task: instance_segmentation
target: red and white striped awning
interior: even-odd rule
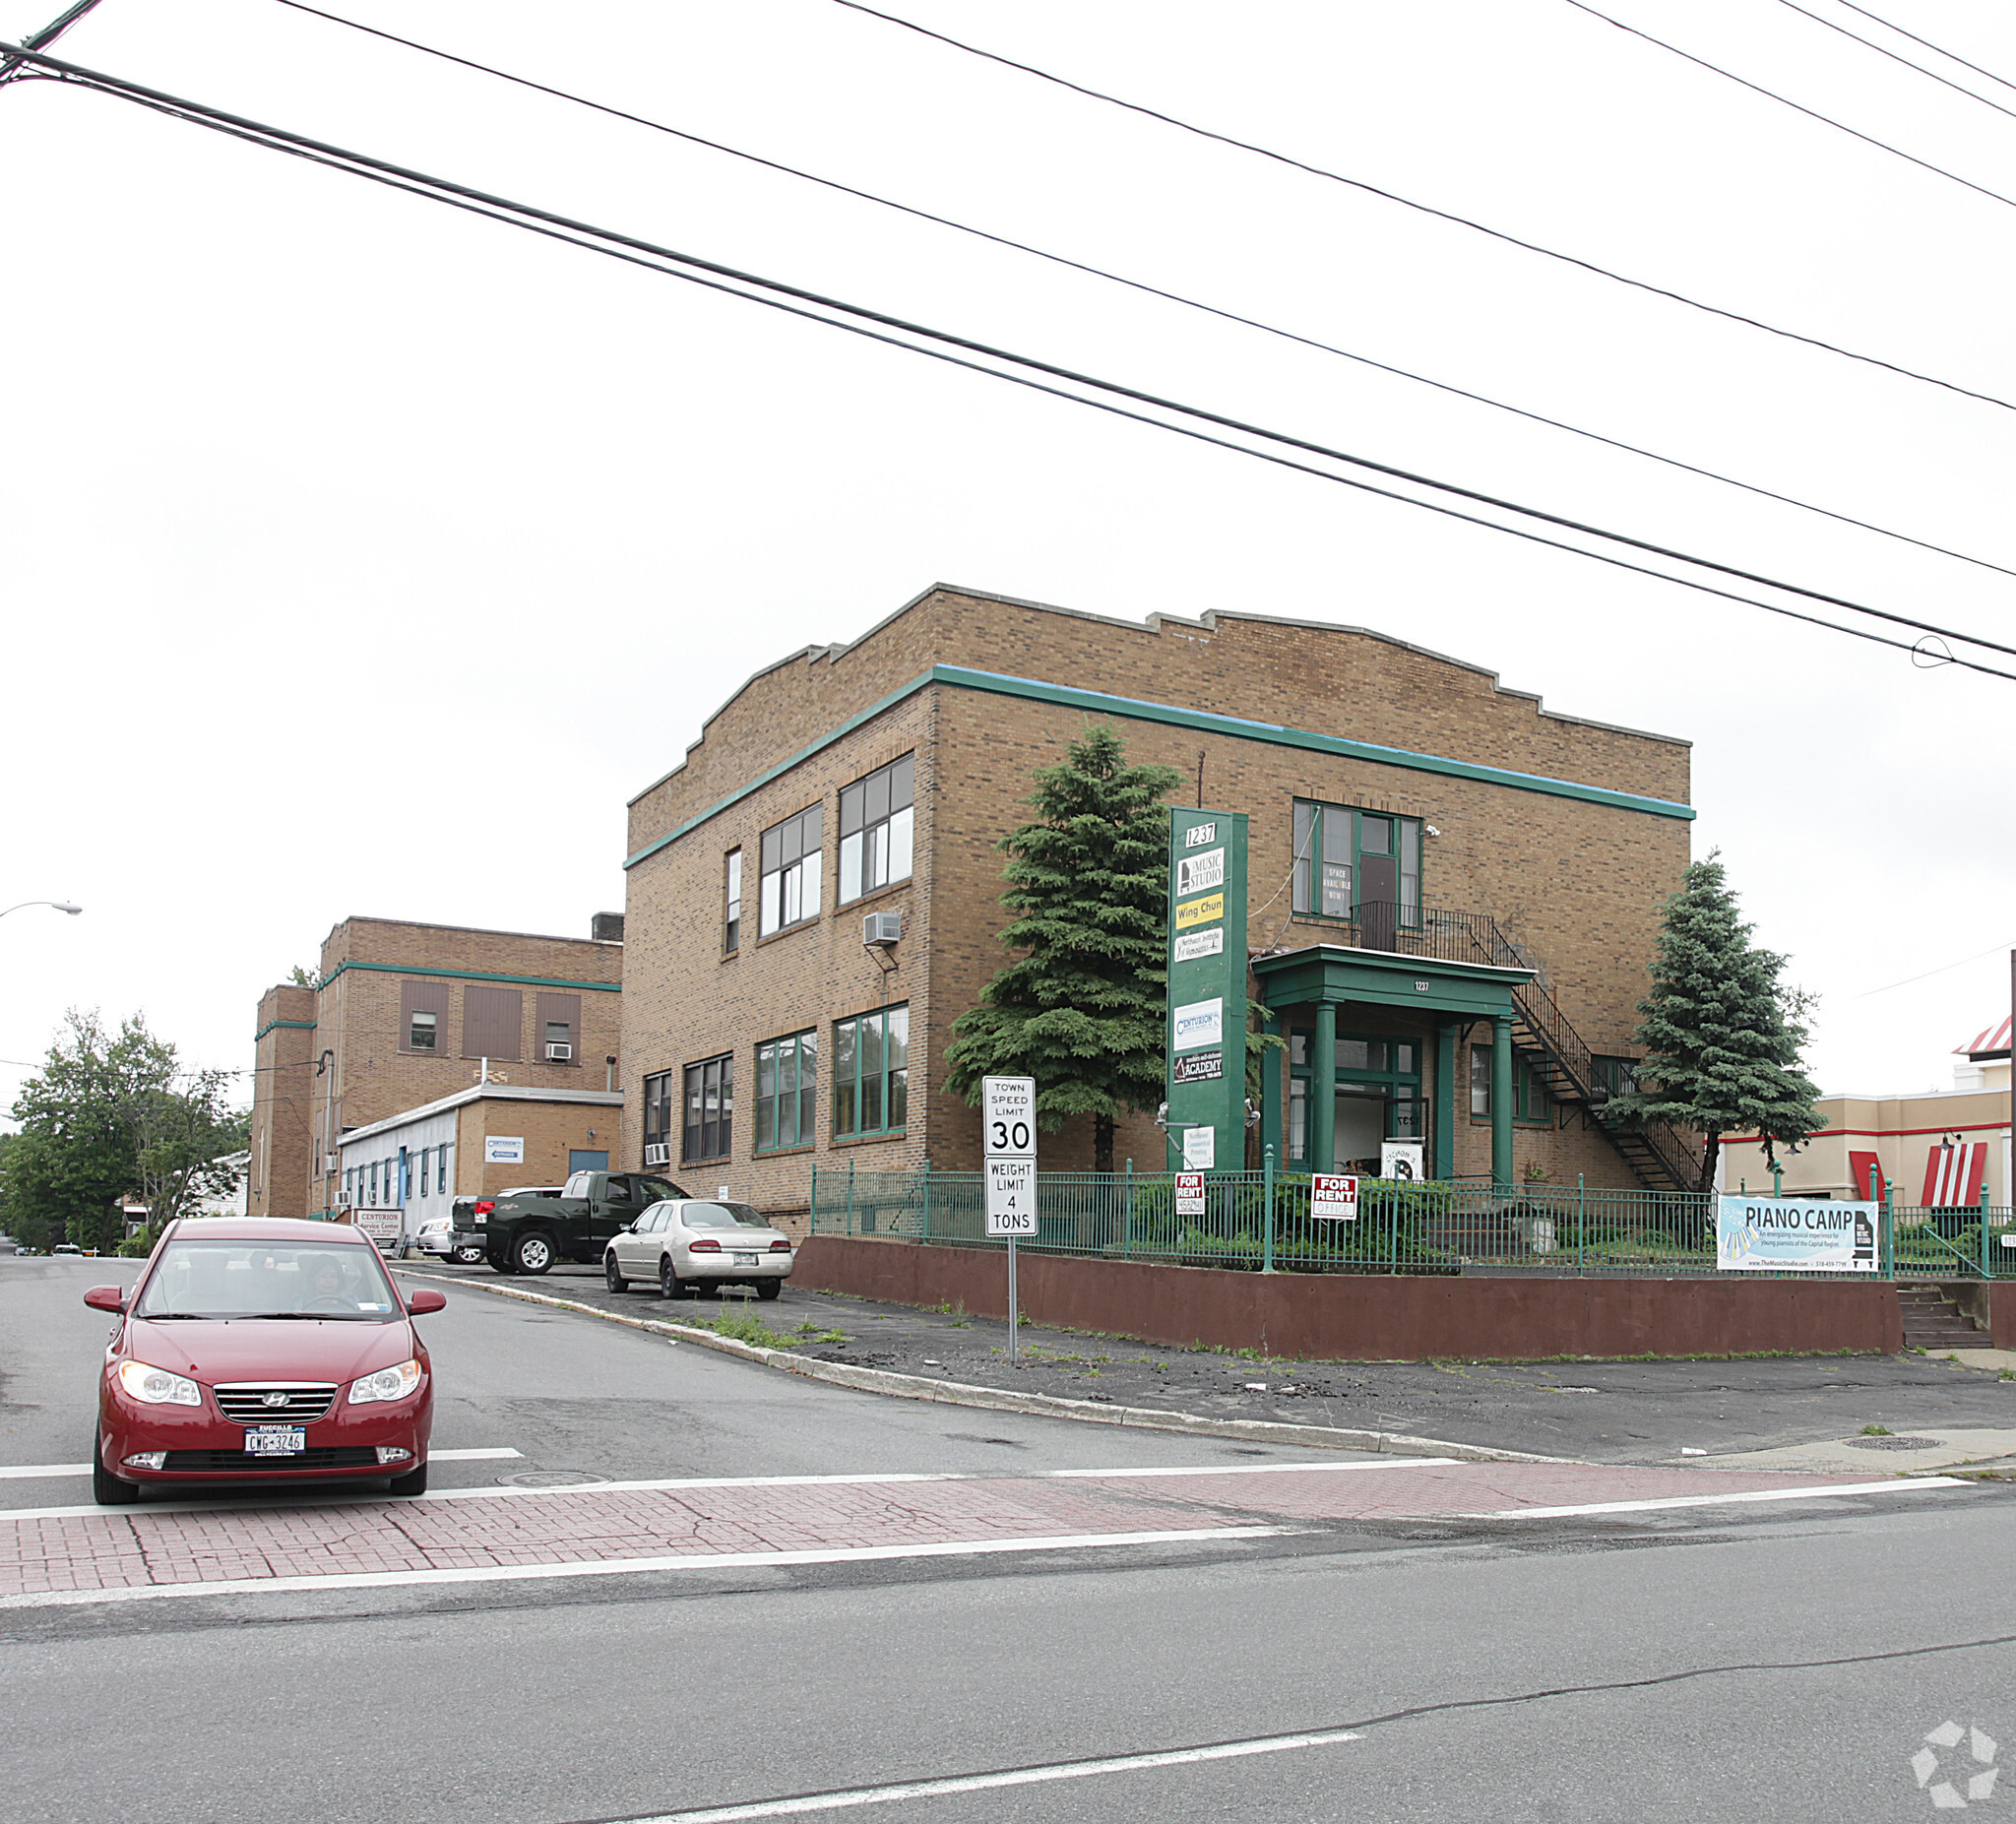
[[[1949,1208],[1974,1205],[1979,1201],[1986,1160],[1986,1143],[1971,1142],[1955,1146],[1944,1146],[1931,1150],[1927,1160],[1922,1204],[1929,1208]]]
[[[1984,1031],[1967,1043],[1955,1049],[1958,1053],[1978,1058],[1985,1054],[2008,1053],[2011,1046],[2012,1016],[2005,1016],[1999,1024]]]

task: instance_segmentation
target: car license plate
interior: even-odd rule
[[[733,1258],[733,1264],[739,1267],[752,1267],[758,1264],[759,1256],[753,1252],[736,1252]]]
[[[249,1427],[245,1434],[245,1452],[250,1455],[281,1455],[297,1454],[305,1451],[305,1426],[266,1425]]]

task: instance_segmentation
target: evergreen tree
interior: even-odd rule
[[[1031,802],[1036,818],[997,845],[1008,855],[1004,904],[1014,915],[1000,940],[1015,956],[983,990],[980,1002],[954,1023],[948,1089],[976,1103],[986,1075],[1026,1075],[1036,1079],[1038,1127],[1054,1132],[1075,1115],[1093,1117],[1095,1168],[1112,1170],[1114,1123],[1121,1112],[1153,1109],[1164,1097],[1168,823],[1165,800],[1183,779],[1174,768],[1126,764],[1123,742],[1109,725],[1100,724],[1072,743],[1061,763],[1037,771]]]
[[[1754,947],[1719,859],[1714,855],[1687,868],[1680,889],[1666,903],[1652,992],[1640,1005],[1641,1089],[1610,1103],[1606,1116],[1626,1125],[1662,1120],[1705,1136],[1698,1189],[1712,1188],[1721,1139],[1729,1131],[1759,1133],[1769,1161],[1780,1143],[1792,1150],[1823,1124],[1813,1105],[1819,1093],[1799,1068],[1809,997],[1780,983],[1786,956]]]

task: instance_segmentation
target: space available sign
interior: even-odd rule
[[[1166,1119],[1170,1146],[1187,1172],[1239,1167],[1244,1160],[1247,823],[1243,814],[1171,807],[1168,860]]]
[[[1717,1262],[1718,1270],[1876,1273],[1878,1215],[1876,1204],[1821,1200],[1784,1199],[1724,1195],[1718,1200]]]

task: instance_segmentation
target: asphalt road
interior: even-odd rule
[[[1007,1363],[1005,1323],[957,1311],[925,1310],[788,1286],[778,1302],[748,1309],[783,1332],[806,1325],[815,1334],[795,1347],[825,1358],[955,1381],[1217,1416],[1369,1429],[1608,1463],[1672,1463],[1686,1450],[1715,1457],[1850,1436],[1872,1424],[1900,1434],[1934,1428],[2016,1428],[2016,1382],[1998,1371],[1917,1355],[1512,1363],[1482,1361],[1364,1362],[1274,1360],[1205,1349],[1185,1349],[1025,1325],[1019,1364]],[[562,1267],[536,1280],[500,1281],[490,1270],[425,1262],[416,1270],[443,1278],[518,1286],[620,1312],[704,1321],[722,1308],[709,1297],[662,1304],[654,1291],[607,1293],[598,1269]]]
[[[467,1586],[285,1592],[0,1612],[0,1818],[354,1821],[399,1816],[540,1823],[654,1816],[902,1782],[1040,1775],[1055,1764],[1255,1742],[1267,1749],[891,1799],[870,1812],[895,1824],[1237,1820],[1886,1820],[1933,1816],[1932,1785],[1983,1775],[2016,1739],[2016,1604],[2000,1572],[2016,1513],[2006,1488],[1969,1485],[1893,1496],[1501,1524],[1314,1527],[1277,1538],[980,1558],[932,1558]],[[443,1392],[436,1445],[525,1453],[437,1465],[436,1488],[550,1470],[623,1478],[1221,1464],[1252,1447],[895,1401],[829,1388],[582,1317],[469,1293],[424,1323]],[[0,1259],[0,1467],[82,1461],[103,1320],[77,1299],[112,1263]],[[77,1478],[8,1480],[10,1508],[79,1501]],[[1984,1731],[1982,1744],[1924,1745],[1949,1720]],[[1999,1790],[1968,1808],[1989,1814],[2016,1801]],[[1912,1755],[1940,1760],[1921,1788]]]

